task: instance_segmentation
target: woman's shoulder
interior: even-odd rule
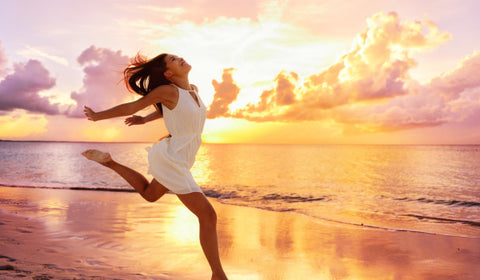
[[[177,87],[175,85],[171,84],[168,84],[164,85],[160,85],[152,90],[152,92],[166,92],[164,93],[178,92]]]
[[[198,92],[198,87],[194,84],[190,84],[191,87],[197,92]]]
[[[178,89],[173,85],[160,85],[152,90],[150,93],[151,94],[164,97],[165,98],[178,96]]]
[[[178,101],[179,95],[178,90],[175,86],[171,85],[160,85],[154,89],[149,93],[154,99],[161,103],[168,107],[170,109],[174,108],[176,105]]]

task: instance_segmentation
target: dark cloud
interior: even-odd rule
[[[39,93],[42,91],[50,89],[55,86],[55,79],[51,77],[49,72],[38,60],[29,60],[28,62],[15,64],[13,67],[13,72],[5,77],[0,83],[0,110],[7,111],[11,111],[15,109],[24,109],[32,112],[49,114],[50,115],[59,114],[59,108],[58,104],[52,104],[47,97],[41,97]]]
[[[28,111],[52,115],[57,114],[64,114],[70,117],[84,117],[83,110],[83,106],[86,105],[100,109],[113,106],[124,101],[128,94],[123,83],[121,83],[124,68],[129,64],[129,57],[124,55],[119,51],[113,51],[108,49],[91,46],[80,54],[77,60],[81,66],[85,66],[83,70],[85,74],[83,81],[83,87],[79,90],[71,93],[71,98],[76,101],[77,105],[66,108],[60,109],[59,104],[52,104],[48,98],[40,96],[39,92],[53,88],[55,85],[55,79],[51,77],[49,72],[38,60],[30,60],[26,63],[19,63],[14,65],[12,73],[7,75],[0,83],[0,110],[5,111],[11,111],[15,109],[23,109]],[[6,71],[6,56],[0,44],[0,73]]]

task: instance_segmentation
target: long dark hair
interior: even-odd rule
[[[164,73],[167,69],[165,59],[165,57],[169,54],[163,53],[149,60],[145,57],[138,53],[131,61],[129,66],[124,71],[124,80],[128,89],[138,94],[144,96],[157,87],[161,85],[167,85],[172,83],[164,75]],[[155,105],[162,114],[163,114],[162,106],[160,102]]]

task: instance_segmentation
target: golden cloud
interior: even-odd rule
[[[210,106],[209,118],[227,117],[243,119],[257,122],[274,121],[281,121],[285,122],[331,120],[344,126],[345,131],[364,131],[369,132],[392,131],[422,127],[437,126],[447,122],[459,121],[480,110],[479,102],[480,92],[480,76],[476,74],[480,68],[480,52],[476,52],[462,61],[456,69],[434,79],[429,83],[422,85],[410,77],[409,72],[417,63],[410,55],[412,51],[429,49],[444,43],[452,36],[446,32],[440,32],[437,26],[431,21],[410,21],[402,22],[396,13],[378,13],[367,20],[367,28],[354,39],[351,50],[324,71],[305,77],[299,77],[295,72],[281,71],[274,80],[275,86],[262,92],[257,102],[231,112],[228,107],[240,93],[236,93],[235,98],[216,88],[214,103],[223,100],[221,110],[217,110],[213,113],[214,106]],[[225,88],[238,88],[232,76],[232,71],[226,71],[221,82],[215,82]]]
[[[224,69],[222,78],[223,82],[218,82],[215,80],[212,81],[212,86],[213,84],[215,90],[215,94],[212,102],[209,108],[207,116],[209,118],[215,118],[229,113],[228,105],[235,101],[237,97],[240,90],[238,86],[233,82],[232,73],[234,69],[230,68],[228,69]]]

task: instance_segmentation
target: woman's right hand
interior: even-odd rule
[[[125,124],[129,126],[136,125],[145,124],[145,122],[144,117],[140,116],[134,115],[125,120]]]
[[[90,108],[86,106],[84,106],[84,113],[88,120],[95,121],[97,121],[97,114]]]

